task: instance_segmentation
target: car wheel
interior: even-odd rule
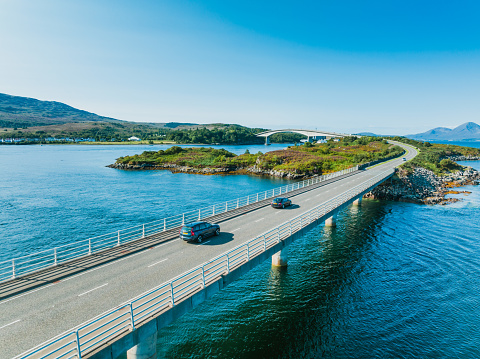
[[[202,242],[203,238],[200,234],[197,238],[197,242],[200,243]]]
[[[285,207],[284,203],[283,205],[282,203],[282,209],[286,208]]]
[[[220,229],[216,229],[215,234],[217,236],[221,235],[220,234]]]

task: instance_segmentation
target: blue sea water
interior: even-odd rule
[[[433,206],[365,200],[360,208],[346,208],[339,216],[337,228],[316,227],[288,247],[289,259],[287,269],[274,269],[267,261],[168,327],[158,333],[157,351],[159,358],[480,358],[480,243],[480,187],[468,186],[469,195],[460,194],[462,201],[446,206]],[[120,156],[153,149],[145,146],[0,146],[0,254],[3,258],[64,243],[74,238],[85,238],[183,211],[228,196],[236,197],[281,185],[283,181],[247,176],[202,176],[170,173],[166,171],[125,172],[104,167]],[[246,149],[232,146],[229,150],[242,154]],[[480,170],[480,162],[466,162],[472,166]],[[249,152],[265,151],[263,145]]]
[[[263,191],[290,183],[286,180],[246,176],[202,176],[182,173],[174,174],[168,171],[125,171],[108,168],[118,157],[140,153],[146,150],[168,149],[171,145],[138,146],[52,145],[36,146],[0,146],[0,261],[108,233],[185,212],[196,208]],[[225,146],[221,147],[238,154],[244,153],[248,149],[252,153],[283,148],[287,145]]]

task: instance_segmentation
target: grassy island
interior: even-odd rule
[[[300,146],[291,146],[286,149],[273,151],[265,153],[259,152],[255,154],[246,153],[241,155],[236,155],[223,149],[203,148],[183,148],[175,146],[166,150],[154,151],[146,151],[138,155],[121,157],[110,167],[125,169],[169,169],[173,171],[204,173],[228,173],[243,172],[296,178],[332,172],[348,168],[356,165],[389,158],[401,155],[404,151],[402,148],[389,144],[384,140],[374,137],[345,137],[337,142],[330,139],[327,143],[318,144],[306,143]]]
[[[408,173],[412,173],[415,168],[424,168],[431,171],[438,176],[445,176],[464,168],[455,162],[455,160],[469,160],[480,159],[480,149],[447,144],[434,144],[427,142],[418,141],[401,137],[395,137],[391,139],[417,147],[421,151],[415,158],[400,167]]]

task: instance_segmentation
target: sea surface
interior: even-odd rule
[[[159,333],[157,347],[158,358],[480,358],[480,185],[462,188],[472,193],[455,195],[463,200],[443,207],[365,200],[360,207],[348,208],[340,213],[335,229],[318,225],[288,247],[288,268],[276,269],[267,261]],[[125,172],[104,167],[120,156],[153,149],[145,146],[0,146],[0,232],[1,256],[6,257],[63,243],[71,238],[86,237],[149,221],[165,215],[178,213],[199,205],[256,192],[281,185],[283,181],[244,176],[204,176],[170,173],[166,171]],[[246,148],[226,147],[233,152],[243,153]],[[461,162],[480,169],[480,162]],[[250,152],[266,151],[262,145],[260,149],[250,148]]]

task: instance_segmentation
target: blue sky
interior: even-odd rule
[[[480,122],[480,3],[476,1],[439,2],[405,1],[195,1],[89,1],[43,1],[0,0],[0,92],[16,95],[63,102],[78,108],[123,120],[153,122],[236,123],[248,126],[270,128],[313,128],[350,133],[368,131],[385,134],[404,134],[421,132],[436,126],[453,127],[467,121]]]

